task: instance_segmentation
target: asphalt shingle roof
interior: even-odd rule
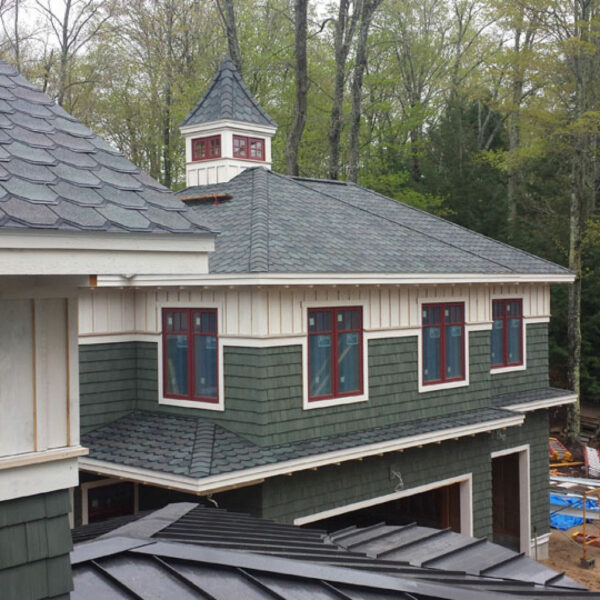
[[[274,127],[277,125],[254,99],[245,85],[240,75],[231,59],[224,59],[215,77],[207,91],[181,124],[182,127],[197,124],[220,120],[231,120]]]
[[[570,274],[565,268],[354,184],[345,182],[299,179],[277,174],[260,167],[246,170],[227,183],[188,188],[178,193],[207,225],[219,231],[215,251],[209,258],[210,273],[316,273],[491,274]],[[208,196],[214,194],[232,197],[214,203]]]
[[[89,458],[128,466],[200,479],[205,477],[233,472],[265,465],[407,437],[464,426],[498,420],[516,414],[499,408],[488,408],[454,414],[443,417],[392,424],[350,433],[264,447],[258,445],[202,417],[190,416],[178,416],[150,411],[135,411],[106,425],[84,434],[81,441],[82,445],[89,448]]]
[[[499,408],[509,408],[515,405],[525,405],[529,403],[535,403],[542,400],[555,400],[572,397],[576,393],[570,390],[548,387],[550,388],[540,388],[513,393],[499,395],[491,398],[492,406]]]
[[[0,59],[0,228],[38,228],[70,231],[75,230],[169,233],[205,233],[211,231],[196,219],[200,216],[189,209],[171,192],[144,173],[119,152],[66,112],[24,78],[9,64]]]

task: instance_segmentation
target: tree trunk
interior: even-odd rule
[[[335,62],[336,66],[334,96],[330,120],[329,137],[329,178],[337,180],[339,176],[340,160],[340,141],[343,124],[342,122],[343,102],[346,66],[350,45],[353,37],[361,7],[362,0],[354,2],[354,10],[348,22],[350,0],[340,0],[338,18],[336,22],[334,43],[335,51]]]
[[[241,52],[237,30],[235,14],[233,0],[218,0],[217,4],[219,11],[225,30],[227,39],[229,54],[237,69],[240,74],[242,73],[242,63]]]
[[[349,161],[348,170],[348,180],[358,182],[359,166],[360,140],[361,106],[361,100],[364,75],[367,64],[367,49],[368,35],[372,19],[375,12],[382,0],[363,0],[360,23],[351,93],[352,105],[350,119]]]
[[[287,175],[299,176],[298,152],[306,121],[308,84],[307,63],[307,10],[308,0],[294,0],[295,26],[295,55],[296,59],[295,72],[296,98],[293,113],[293,121],[286,142],[285,154]]]

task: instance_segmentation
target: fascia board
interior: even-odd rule
[[[180,127],[180,132],[182,136],[192,135],[196,133],[201,134],[206,134],[213,131],[218,132],[224,129],[238,130],[244,132],[250,132],[261,133],[270,137],[276,133],[278,127],[250,123],[227,119],[218,120]]]
[[[91,458],[80,458],[79,465],[82,470],[109,476],[120,477],[125,479],[138,480],[165,487],[174,487],[181,490],[197,493],[207,493],[220,489],[256,483],[272,477],[367,457],[388,452],[392,452],[467,436],[471,436],[499,429],[523,425],[524,417],[520,412],[500,419],[470,425],[372,444],[286,461],[264,466],[198,479],[107,462]]]
[[[569,404],[574,404],[577,400],[577,394],[569,395],[554,398],[544,399],[531,402],[526,402],[518,404],[511,404],[500,407],[504,409],[524,413],[522,412],[527,412]]]
[[[569,273],[561,274],[447,274],[398,274],[376,273],[371,274],[359,273],[264,273],[259,275],[246,273],[236,274],[213,274],[199,275],[163,277],[159,276],[140,276],[130,280],[118,277],[103,277],[98,283],[104,287],[117,287],[128,286],[150,287],[158,285],[189,286],[251,286],[314,285],[425,285],[448,284],[495,284],[506,283],[510,284],[533,283],[573,283],[574,275]]]

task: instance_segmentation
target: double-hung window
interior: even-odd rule
[[[162,314],[163,322],[163,393],[165,398],[170,398],[214,403],[218,403],[218,348],[217,309],[178,309],[164,308]]]
[[[519,366],[523,364],[523,335],[522,312],[522,299],[502,299],[493,301],[492,305],[493,321],[491,339],[491,364],[492,368]]]
[[[214,159],[221,157],[221,136],[219,135],[201,138],[196,138],[191,141],[192,151],[192,161],[198,161]]]
[[[422,376],[424,385],[435,384],[465,380],[465,346],[464,303],[439,303],[423,305],[422,310]]]
[[[362,307],[349,307],[345,308],[330,308],[308,309],[308,355],[309,401],[324,400],[362,394],[363,390],[362,355],[363,351],[362,314]]]

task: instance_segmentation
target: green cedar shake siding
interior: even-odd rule
[[[60,491],[0,502],[0,595],[3,600],[35,600],[43,598],[66,598],[72,587],[72,577],[69,556],[72,546],[68,515],[70,508],[68,490]]]
[[[492,396],[524,391],[548,386],[548,326],[545,322],[538,324],[531,324],[527,326],[527,351],[526,362],[527,368],[524,370],[506,373],[499,373],[491,376],[491,392]]]
[[[139,375],[137,367],[138,342],[121,342],[79,346],[80,392],[80,419],[82,433],[108,423],[126,414],[135,408]]]
[[[291,476],[267,479],[263,485],[263,518],[290,523],[296,518],[394,493],[397,485],[397,479],[391,477],[391,470],[401,474],[404,490],[450,478],[472,473],[474,524],[474,536],[488,536],[491,532],[492,521],[491,508],[491,475],[490,440],[489,434],[407,450],[402,453],[390,453],[357,461],[344,462],[339,466],[322,467],[316,471],[304,471]]]

